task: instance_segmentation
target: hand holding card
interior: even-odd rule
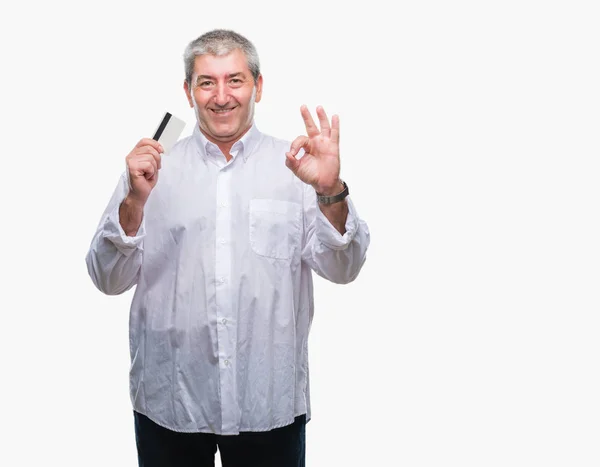
[[[144,206],[151,192],[157,184],[162,155],[168,152],[177,141],[185,125],[183,121],[167,112],[156,130],[152,139],[148,138],[141,139],[126,157],[127,173],[129,192],[120,206],[119,217],[121,225],[126,234],[130,236],[136,235],[142,220]]]

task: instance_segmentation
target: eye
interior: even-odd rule
[[[213,84],[211,81],[203,81],[199,83],[199,86],[202,87],[207,87]]]

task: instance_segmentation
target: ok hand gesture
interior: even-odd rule
[[[340,170],[339,145],[339,119],[337,115],[332,116],[331,126],[323,108],[318,105],[317,110],[320,126],[320,130],[316,125],[307,107],[304,104],[301,108],[301,114],[304,119],[307,135],[298,136],[291,144],[290,151],[286,153],[286,166],[299,178],[305,183],[310,184],[317,193],[327,196],[335,195],[344,189],[339,178]],[[301,148],[306,152],[298,161],[295,157]]]

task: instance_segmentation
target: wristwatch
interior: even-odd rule
[[[327,205],[339,202],[345,199],[349,194],[349,190],[347,184],[343,180],[339,180],[342,182],[344,188],[343,191],[336,195],[332,196],[327,196],[321,195],[317,192],[317,199],[318,203],[322,204]]]

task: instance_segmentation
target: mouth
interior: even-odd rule
[[[236,105],[235,107],[222,109],[213,109],[215,108],[210,109],[212,113],[216,114],[214,115],[225,116],[231,114],[237,107]]]

